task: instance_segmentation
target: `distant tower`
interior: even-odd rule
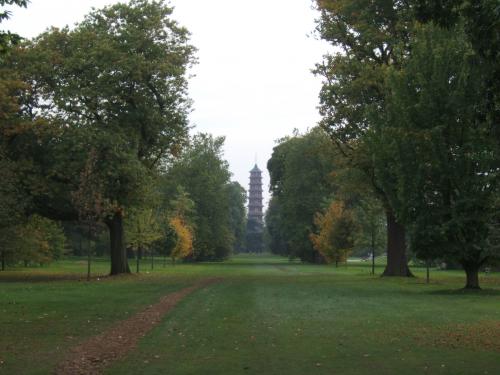
[[[263,219],[263,203],[262,172],[258,167],[256,163],[254,167],[250,172],[249,198],[248,213],[248,220],[252,220],[260,222],[262,225]]]
[[[247,251],[252,252],[263,252],[263,194],[262,181],[262,172],[258,167],[256,163],[254,167],[250,172],[249,198],[247,228]]]

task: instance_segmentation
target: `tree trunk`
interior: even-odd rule
[[[88,233],[89,237],[87,255],[87,281],[90,281],[91,275],[91,249],[92,239],[91,241],[92,235],[91,224],[89,224]]]
[[[372,224],[371,231],[371,245],[372,253],[371,251],[372,259],[372,269],[371,271],[372,275],[375,275],[375,230],[373,225]]]
[[[87,281],[90,281],[91,277],[91,249],[90,247],[88,253],[87,266]],[[90,246],[90,242],[89,245]]]
[[[3,251],[1,251],[1,271],[5,271],[5,252]]]
[[[130,273],[126,251],[124,244],[124,238],[123,217],[121,212],[116,212],[112,218],[107,221],[107,225],[109,230],[110,236],[110,246],[111,264],[111,268],[110,275],[117,275],[125,273]]]
[[[404,226],[398,223],[392,211],[386,211],[387,223],[387,265],[382,275],[383,276],[393,276],[408,277],[413,276],[407,265],[406,251],[405,230]]]
[[[463,267],[466,273],[466,284],[464,288],[465,289],[480,289],[479,282],[479,270],[480,266],[476,264],[467,263],[469,264],[464,264]]]
[[[140,254],[142,254],[142,248],[140,245],[137,250],[136,259],[136,273],[139,273],[140,271],[140,258],[141,260]]]

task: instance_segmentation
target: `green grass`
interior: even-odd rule
[[[49,373],[72,345],[154,302],[161,296],[203,277],[220,276],[222,281],[186,297],[163,321],[141,341],[138,348],[123,361],[108,369],[107,374],[358,374],[500,374],[500,274],[483,275],[481,281],[484,291],[463,293],[464,274],[458,271],[432,271],[430,285],[424,283],[425,270],[413,268],[417,278],[407,279],[372,277],[368,261],[340,267],[307,265],[272,256],[237,256],[226,262],[160,266],[152,272],[143,264],[144,275],[88,282],[74,281],[4,282],[29,276],[28,271],[10,271],[0,275],[0,304],[2,334],[0,338],[0,373],[16,374]],[[61,278],[84,273],[85,266],[72,261],[36,270],[37,281],[55,275]],[[107,263],[95,266],[106,273]],[[382,273],[382,266],[377,266],[377,273]]]
[[[67,271],[73,267],[63,264],[57,267],[47,268],[43,270],[37,269],[33,274],[24,272],[24,278],[33,277],[34,282],[11,282],[20,277],[20,271],[0,273],[0,325],[1,329],[0,342],[0,374],[48,374],[63,357],[67,350],[89,336],[93,336],[117,321],[122,320],[139,311],[147,305],[155,302],[163,295],[188,285],[187,280],[171,278],[166,282],[163,278],[140,276],[95,279],[91,282],[64,280],[76,274]],[[52,274],[58,281],[44,281],[50,279]]]

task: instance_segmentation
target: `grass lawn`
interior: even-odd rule
[[[237,256],[224,263],[166,266],[143,275],[87,282],[71,280],[59,281],[42,281],[51,274],[60,278],[85,272],[85,266],[74,261],[61,263],[45,269],[36,270],[37,282],[23,281],[28,271],[10,271],[0,274],[0,324],[2,328],[0,339],[0,374],[48,374],[71,346],[156,301],[160,296],[181,288],[202,277],[220,276],[222,281],[188,296],[149,334],[140,341],[139,347],[124,360],[108,369],[107,374],[413,374],[500,374],[500,274],[490,274],[480,279],[484,290],[479,292],[461,292],[465,277],[461,271],[432,271],[430,286],[424,283],[424,270],[412,269],[419,277],[412,279],[370,277],[369,263],[352,263],[349,267],[311,266],[272,256]],[[103,262],[95,267],[105,273],[108,265]],[[146,262],[142,269],[147,272]]]

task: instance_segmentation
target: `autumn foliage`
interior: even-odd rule
[[[339,201],[333,201],[327,209],[325,213],[317,213],[314,222],[319,231],[318,233],[311,233],[310,238],[315,249],[323,256],[327,263],[335,262],[337,264],[340,262],[345,262],[354,245],[354,241],[355,223],[351,212],[345,206],[343,202]]]
[[[171,252],[171,258],[174,263],[176,259],[189,257],[193,251],[193,231],[191,227],[183,220],[181,216],[177,215],[170,219],[169,223],[171,227],[174,231],[176,236],[176,242]]]

